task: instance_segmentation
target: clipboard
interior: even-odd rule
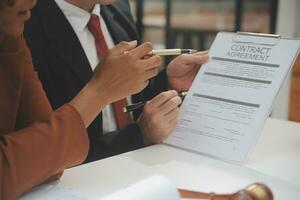
[[[300,39],[283,38],[279,35],[242,32],[233,33],[227,32],[220,32],[216,37],[209,51],[210,58],[207,63],[202,66],[195,79],[180,109],[180,113],[178,123],[176,129],[165,142],[166,144],[222,160],[241,164],[246,163],[259,137],[262,128],[267,118],[272,110],[275,99],[295,60],[299,52],[300,46]]]
[[[261,33],[243,32],[237,32],[235,38],[232,40],[237,43],[250,44],[255,44],[271,46],[276,46],[279,42],[281,38],[281,36],[277,34],[269,34]],[[243,38],[241,38],[245,36],[256,37],[268,38],[269,43],[265,41],[266,42],[261,42],[245,41],[245,39]]]

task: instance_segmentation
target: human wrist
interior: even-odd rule
[[[89,125],[105,106],[109,104],[110,101],[107,95],[105,90],[99,90],[99,92],[95,86],[95,85],[88,83],[76,96],[75,98],[70,101],[70,105],[72,105],[80,114],[83,120],[86,127],[90,126]]]
[[[145,146],[148,146],[154,143],[151,142],[151,139],[147,136],[149,135],[145,127],[142,122],[141,118],[139,118],[137,122],[137,124],[141,133],[143,140]]]
[[[110,92],[107,86],[106,88],[104,84],[97,83],[93,80],[86,84],[86,85],[84,89],[89,91],[90,95],[94,97],[93,98],[97,99],[99,103],[103,105],[107,105],[114,101],[113,100],[111,93],[111,90]]]

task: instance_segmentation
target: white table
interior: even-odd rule
[[[240,189],[254,182],[262,182],[267,184],[274,192],[276,199],[289,200],[293,200],[300,199],[300,124],[272,119],[268,119],[257,144],[246,166],[242,166],[221,161],[201,155],[165,145],[157,145],[124,154],[70,169],[65,171],[64,175],[58,184],[60,186],[75,189],[92,197],[99,198],[152,175],[158,174],[165,176],[170,180],[175,183],[177,187],[209,192],[212,191],[229,193]]]

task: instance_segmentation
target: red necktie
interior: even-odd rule
[[[92,14],[88,24],[88,27],[95,39],[97,52],[101,60],[103,59],[106,53],[109,49],[106,42],[101,28],[100,21],[99,17],[97,15],[93,14]],[[123,109],[127,104],[127,99],[125,98],[113,103],[114,112],[118,128],[120,129],[125,127],[131,123],[131,118],[129,113],[125,113],[124,114]]]

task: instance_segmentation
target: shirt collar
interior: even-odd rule
[[[91,16],[91,14],[94,14],[100,17],[102,16],[100,14],[101,8],[100,4],[96,4],[93,9],[91,13],[87,12],[87,11],[76,6],[64,0],[55,0],[57,4],[60,8],[70,23],[74,30],[78,32],[82,32],[87,26]]]

